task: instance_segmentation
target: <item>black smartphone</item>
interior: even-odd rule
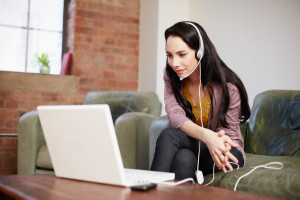
[[[143,191],[145,191],[156,188],[157,184],[153,183],[149,183],[145,184],[132,186],[131,187],[132,190]]]

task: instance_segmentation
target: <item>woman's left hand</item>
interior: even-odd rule
[[[224,171],[226,170],[225,166],[229,167],[230,170],[233,168],[228,166],[231,165],[228,163],[228,159],[231,159],[232,161],[237,163],[238,161],[235,156],[230,153],[231,146],[232,147],[238,147],[238,145],[231,140],[225,133],[222,129],[221,131],[217,132],[213,132],[213,134],[210,134],[206,141],[208,141],[206,143],[208,147],[214,161],[219,169]]]
[[[228,156],[230,156],[230,154],[233,155],[230,153],[231,147],[232,146],[227,143],[225,143],[225,147],[227,151],[224,154],[224,161],[222,166],[222,170],[225,174],[226,173],[228,172],[226,168],[227,167],[229,171],[233,171],[233,167],[232,166],[229,162],[228,160]],[[225,135],[225,132],[222,130],[218,132],[218,136],[221,137]],[[235,161],[237,161],[234,163],[238,163],[238,162],[237,158]]]

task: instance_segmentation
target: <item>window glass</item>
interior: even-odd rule
[[[61,66],[62,42],[63,18],[63,12],[64,0],[0,0],[0,70],[22,72],[39,73],[39,70],[37,66],[33,64],[34,55],[36,54],[47,53],[50,61],[51,74],[59,74]]]
[[[62,39],[60,33],[33,30],[29,32],[29,39],[28,58],[27,67],[28,72],[34,72],[39,73],[39,69],[35,64],[34,60],[35,56],[35,54],[41,55],[41,53],[47,53],[49,59],[50,73],[53,74],[59,74],[60,72],[61,60],[61,53],[62,47],[61,49],[62,43],[61,44]]]
[[[28,0],[0,0],[0,24],[4,25],[17,26],[22,27],[26,27],[27,25],[28,4]]]
[[[31,0],[30,15],[30,27],[37,29],[43,29],[62,32],[63,22],[63,7],[64,1],[60,0]]]
[[[13,28],[3,27],[0,26],[0,66],[0,70],[9,71],[13,71],[24,72],[25,68],[25,56],[26,50],[25,52],[26,46],[26,30]]]

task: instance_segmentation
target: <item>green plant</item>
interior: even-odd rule
[[[34,63],[38,66],[39,66],[40,73],[43,74],[49,74],[50,70],[49,62],[50,62],[48,58],[48,54],[46,53],[42,53],[41,55],[35,54],[35,58]]]
[[[37,60],[36,61],[41,64],[45,66],[49,66],[49,62],[48,55],[46,53],[42,53],[40,57],[38,54],[35,54],[35,56]]]

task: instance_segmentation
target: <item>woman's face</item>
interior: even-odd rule
[[[176,72],[179,77],[184,77],[188,75],[193,71],[196,66],[198,62],[198,61],[195,57],[195,50],[190,48],[179,36],[172,36],[172,35],[167,38],[166,45],[166,51],[168,63],[172,69]]]

